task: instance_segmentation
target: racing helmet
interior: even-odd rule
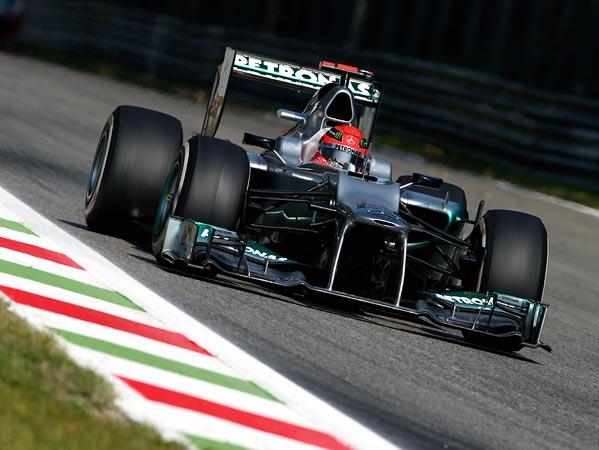
[[[331,128],[324,134],[320,141],[318,151],[313,161],[322,164],[335,168],[343,169],[355,172],[363,172],[366,158],[368,155],[368,143],[361,131],[355,127],[348,125],[340,125]]]

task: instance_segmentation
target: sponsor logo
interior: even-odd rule
[[[441,299],[455,302],[463,305],[480,306],[486,305],[490,307],[493,303],[492,299],[487,300],[486,298],[469,297],[463,296],[451,295],[439,294],[435,294],[435,297]]]
[[[354,136],[350,135],[349,135],[346,140],[346,143],[350,145],[352,145],[356,144],[357,140]]]
[[[343,134],[342,132],[335,129],[336,128],[332,128],[327,131],[327,135],[339,141],[341,141],[343,136]]]
[[[196,242],[206,243],[209,242],[212,236],[214,229],[209,225],[198,223],[198,232]]]
[[[264,247],[257,244],[251,244],[254,246],[247,245],[245,252],[250,255],[262,259],[267,259],[275,261],[282,262],[288,261],[288,259],[277,255],[273,253]]]
[[[363,201],[357,201],[355,204],[356,209],[361,210],[365,209],[368,214],[391,220],[396,220],[400,217],[397,214],[390,210],[385,206],[371,203]]]
[[[215,236],[219,239],[233,241],[235,241],[239,239],[239,237],[236,232],[220,228],[215,228]]]
[[[328,144],[330,147],[331,145],[333,149],[342,151],[361,158],[364,160],[365,156],[364,152],[356,150],[356,149],[344,145],[336,144]],[[322,145],[327,146],[327,144]]]
[[[239,237],[236,232],[216,227],[198,222],[196,222],[198,229],[196,243],[200,243],[207,244],[213,237],[227,241],[237,241]],[[267,259],[271,261],[281,262],[285,262],[289,261],[288,258],[282,257],[276,254],[265,247],[255,242],[252,242],[246,246],[245,251],[246,255],[261,259]],[[235,251],[235,247],[225,247]]]
[[[497,303],[502,306],[505,306],[518,309],[525,309],[528,303],[525,299],[523,299],[505,294],[498,293],[497,296]]]
[[[318,88],[331,83],[335,83],[339,80],[340,76],[335,74],[331,74],[294,65],[284,64],[274,61],[263,60],[249,55],[237,54],[235,55],[234,68],[243,72],[258,74],[263,77],[284,80],[299,85]],[[364,81],[354,79],[350,79],[349,88],[357,97],[370,101],[377,102],[380,96],[380,92],[374,89],[371,83]]]
[[[200,222],[196,222],[198,229],[198,241],[208,241],[212,235],[216,238],[224,240],[228,240],[232,241],[238,239],[238,236],[236,232],[202,223]]]

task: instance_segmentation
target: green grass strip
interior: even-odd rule
[[[196,436],[188,434],[185,434],[186,438],[188,439],[201,450],[248,450],[248,447],[242,447],[228,443],[224,442],[220,442],[201,437]]]
[[[118,292],[99,287],[74,280],[58,275],[22,265],[3,260],[0,260],[0,272],[42,283],[74,292],[133,309],[142,310],[130,300]]]
[[[278,401],[275,397],[251,382],[172,360],[102,340],[74,333],[59,329],[52,328],[52,330],[72,343],[81,346],[117,357],[189,377],[250,394],[270,400]]]
[[[80,367],[62,350],[48,333],[42,333],[33,328],[22,319],[9,312],[7,303],[0,300],[0,449],[9,450],[182,450],[189,448],[173,442],[165,442],[155,430],[146,425],[137,424],[126,417],[114,404],[114,392],[108,382],[90,370]]]
[[[37,236],[35,233],[28,228],[22,224],[17,222],[6,219],[0,218],[0,227],[9,229],[15,231],[36,236]]]

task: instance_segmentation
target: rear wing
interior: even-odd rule
[[[216,74],[202,127],[201,134],[212,137],[216,134],[223,111],[231,75],[312,94],[326,84],[338,83],[343,75],[337,72],[330,63],[321,64],[320,69],[301,66],[296,64],[281,60],[277,60],[227,47],[223,61],[217,68]],[[355,73],[349,73],[347,86],[352,92],[357,103],[363,106],[362,116],[360,122],[367,125],[367,130],[363,130],[370,141],[377,110],[382,96],[382,90],[381,85],[370,80],[373,75],[369,72],[356,70]]]

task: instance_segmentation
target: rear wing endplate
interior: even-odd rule
[[[226,100],[229,82],[231,75],[253,80],[308,93],[313,93],[326,84],[339,82],[341,75],[323,70],[302,66],[282,60],[278,60],[247,52],[237,50],[227,47],[223,61],[217,68],[216,74],[202,127],[201,134],[208,136],[214,136],[218,128]],[[376,110],[381,100],[382,90],[379,84],[356,74],[354,77],[350,75],[348,86],[354,95],[356,102],[372,110]]]

